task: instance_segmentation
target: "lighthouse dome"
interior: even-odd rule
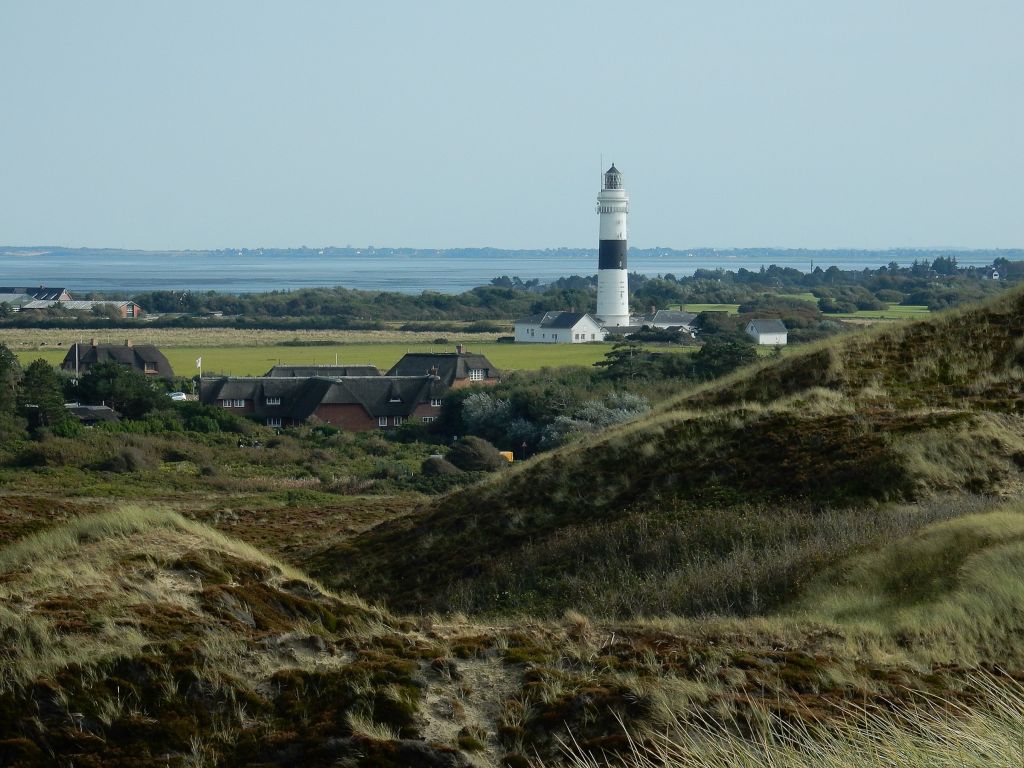
[[[614,164],[605,172],[603,188],[606,190],[621,189],[623,188],[622,176],[621,172],[617,169]]]

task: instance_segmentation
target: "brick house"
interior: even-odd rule
[[[352,431],[395,428],[409,421],[428,424],[440,415],[442,397],[447,388],[436,376],[379,376],[322,377],[227,377],[204,379],[200,382],[200,400],[205,404],[223,407],[241,415],[250,416],[272,427],[293,426],[304,423],[323,423]]]
[[[467,352],[460,343],[454,353],[406,353],[388,372],[386,377],[436,375],[446,387],[460,388],[474,384],[494,385],[500,380],[500,371],[484,355]]]
[[[168,360],[156,346],[149,344],[134,345],[129,339],[123,345],[107,344],[99,344],[96,339],[92,339],[89,345],[76,343],[71,345],[61,365],[62,370],[77,375],[85,374],[92,365],[105,362],[113,362],[127,366],[150,377],[168,379],[173,378],[174,372]]]
[[[58,288],[43,286],[41,285],[37,287],[0,287],[0,294],[17,294],[28,295],[31,299],[36,300],[53,302],[62,301],[70,301],[72,298],[70,293],[64,288]]]

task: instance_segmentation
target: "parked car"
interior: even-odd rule
[[[172,392],[167,395],[174,401],[184,401],[188,399],[188,395],[184,392],[178,391],[176,392]]]

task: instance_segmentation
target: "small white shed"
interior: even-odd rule
[[[781,346],[787,344],[788,330],[782,321],[777,319],[752,319],[746,327],[746,333],[755,339],[758,345]]]

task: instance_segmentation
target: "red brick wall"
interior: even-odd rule
[[[345,430],[354,431],[363,431],[375,429],[380,429],[377,422],[377,418],[369,416],[362,406],[354,404],[320,404],[313,413],[313,418]]]
[[[429,405],[429,403],[422,403],[417,405],[408,420],[413,423],[422,423],[422,417],[432,417],[436,418],[440,416],[442,409],[439,407]]]

